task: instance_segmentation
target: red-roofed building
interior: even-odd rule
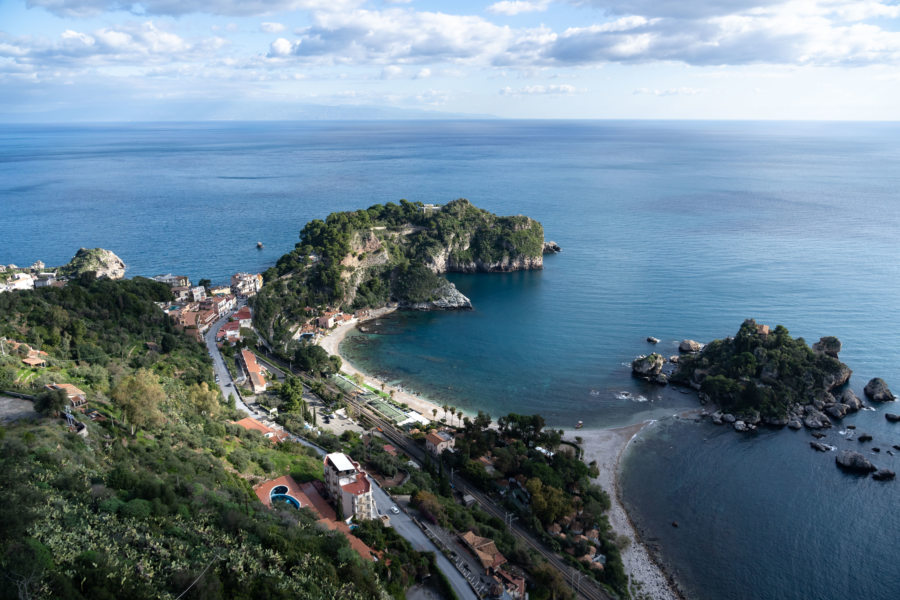
[[[262,423],[252,418],[248,417],[235,422],[235,424],[249,430],[259,431],[265,437],[275,443],[283,441],[290,437],[288,433],[270,428]]]
[[[241,327],[245,327],[248,328],[252,327],[252,314],[250,308],[244,305],[241,309],[236,312],[233,316],[233,320],[239,322]]]
[[[396,448],[392,445],[386,443],[383,447],[384,451],[390,455],[395,457],[398,456],[398,452]]]
[[[219,330],[217,334],[217,339],[221,340],[222,339],[229,342],[236,342],[241,340],[241,335],[240,331],[241,327],[239,321],[230,321],[232,322],[225,323]]]
[[[425,439],[426,443],[426,449],[434,455],[440,455],[443,451],[454,447],[455,441],[454,437],[449,433],[442,431],[432,431],[427,434]]]
[[[266,391],[268,384],[263,374],[262,369],[259,365],[254,354],[250,351],[242,348],[240,356],[243,369],[254,393],[261,393]]]
[[[52,383],[45,386],[50,391],[62,390],[66,393],[69,403],[71,409],[83,411],[86,404],[86,393],[75,386],[71,384],[65,383],[60,384]]]

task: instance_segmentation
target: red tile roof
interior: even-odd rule
[[[348,493],[355,495],[367,493],[371,490],[369,480],[364,476],[357,477],[356,481],[342,485],[341,488]]]

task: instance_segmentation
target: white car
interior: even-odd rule
[[[400,512],[399,508],[396,506],[392,506],[390,509],[391,513],[395,514],[399,514]]]

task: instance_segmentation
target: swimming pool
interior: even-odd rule
[[[295,498],[287,493],[289,491],[287,486],[280,485],[273,488],[270,494],[270,500],[273,505],[277,502],[284,502],[289,504],[296,509],[301,509],[301,503]]]

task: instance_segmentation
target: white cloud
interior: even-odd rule
[[[507,86],[500,90],[500,95],[517,96],[540,95],[572,95],[584,90],[579,90],[574,86],[567,84],[555,84],[553,85],[535,85],[522,87],[517,89]]]
[[[267,33],[279,33],[285,30],[286,28],[283,24],[276,22],[264,22],[260,24],[260,31]]]
[[[403,68],[395,65],[390,65],[383,68],[381,74],[381,79],[395,79],[400,78],[403,74]]]
[[[545,12],[550,4],[550,0],[539,0],[535,1],[521,0],[504,0],[495,3],[487,7],[487,11],[494,14],[500,14],[509,16],[513,16],[524,13],[535,12]]]
[[[170,15],[177,16],[194,13],[202,13],[215,15],[244,16],[262,15],[295,10],[323,10],[346,11],[365,4],[365,0],[145,0],[133,3],[116,0],[27,0],[28,7],[41,7],[57,15],[69,17],[84,17],[93,16],[104,12],[127,11],[142,15]]]
[[[426,79],[432,76],[432,72],[430,68],[425,67],[425,68],[420,69],[414,78],[417,79]]]
[[[652,89],[644,87],[643,88],[639,88],[634,91],[635,95],[673,96],[693,96],[706,93],[708,90],[695,88],[685,87],[662,89]]]
[[[293,49],[293,44],[288,40],[284,38],[278,38],[270,44],[269,56],[276,57],[282,57],[289,56]]]

